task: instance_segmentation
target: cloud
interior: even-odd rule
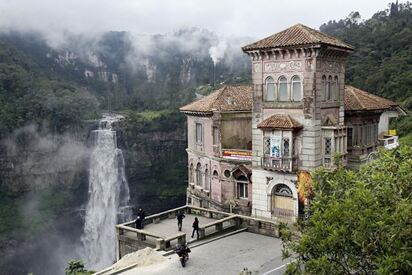
[[[387,8],[388,0],[349,0],[345,1],[297,0],[288,1],[284,0],[258,0],[253,2],[244,0],[133,0],[30,0],[1,0],[0,5],[0,29],[35,30],[45,33],[51,41],[57,42],[64,37],[64,33],[99,33],[112,30],[117,31],[128,31],[145,34],[162,33],[169,33],[186,26],[205,28],[222,35],[252,36],[258,38],[266,36],[299,22],[315,28],[332,19],[339,19],[344,18],[352,11],[359,11],[363,18],[369,18],[374,12]]]

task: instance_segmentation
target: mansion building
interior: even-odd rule
[[[213,93],[183,107],[179,110],[187,115],[188,137],[188,156],[189,182],[187,192],[187,204],[272,219],[293,220],[302,212],[307,201],[304,193],[305,185],[311,180],[310,172],[322,166],[328,169],[335,169],[337,159],[348,168],[357,169],[375,158],[377,148],[383,145],[388,148],[397,147],[397,136],[389,134],[389,119],[405,112],[396,103],[345,84],[345,59],[353,51],[353,47],[337,39],[303,25],[297,24],[283,31],[241,48],[252,60],[252,86],[224,86]]]

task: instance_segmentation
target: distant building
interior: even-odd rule
[[[189,175],[188,204],[206,207],[227,209],[233,205],[235,210],[255,216],[272,219],[295,220],[307,202],[304,192],[311,171],[321,166],[331,169],[336,168],[336,159],[349,168],[356,169],[375,158],[377,149],[381,144],[390,149],[397,146],[397,135],[388,136],[389,118],[397,116],[403,112],[396,103],[344,84],[346,57],[354,50],[351,46],[339,40],[305,26],[298,24],[271,36],[241,48],[252,60],[252,87],[226,86],[208,96],[181,108],[188,118],[188,143]],[[252,158],[247,157],[252,150]]]

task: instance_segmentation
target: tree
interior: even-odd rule
[[[68,263],[68,267],[65,268],[65,275],[86,275],[93,274],[93,272],[91,271],[86,270],[82,261],[80,260],[70,260]]]
[[[295,261],[288,266],[287,274],[408,274],[412,268],[412,205],[411,200],[412,180],[412,148],[407,145],[391,151],[380,151],[378,159],[364,167],[359,171],[353,171],[340,167],[332,173],[321,168],[313,174],[315,195],[310,205],[308,218],[302,222],[300,231],[301,235],[297,240],[292,238],[291,232],[283,229],[282,234],[285,258],[295,257]]]

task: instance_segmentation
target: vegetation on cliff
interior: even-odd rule
[[[308,217],[301,225],[301,235],[298,241],[293,241],[289,232],[283,231],[284,251],[284,256],[290,256],[292,252],[296,261],[288,266],[288,274],[408,274],[412,267],[412,241],[410,237],[412,232],[412,206],[411,201],[412,179],[412,147],[404,146],[394,150],[389,151],[381,150],[378,159],[369,164],[357,172],[340,167],[332,173],[321,169],[313,174],[314,182],[313,190],[315,195],[308,210]]]
[[[412,2],[400,3],[390,3],[388,9],[375,13],[370,19],[362,20],[359,12],[353,12],[347,18],[336,21],[332,20],[320,26],[321,31],[348,42],[355,47],[355,51],[348,57],[346,69],[346,83],[400,103],[411,111],[412,107],[412,6]],[[410,114],[398,120],[391,126],[397,129],[402,138],[401,142],[412,146],[412,115]]]
[[[0,44],[0,107],[0,129],[1,137],[15,129],[25,125],[34,123],[38,125],[46,124],[51,129],[56,132],[61,132],[70,127],[77,124],[83,119],[96,118],[98,115],[98,100],[88,91],[75,84],[54,79],[49,76],[43,74],[37,65],[29,56],[23,54],[12,47]]]
[[[370,19],[362,20],[358,12],[353,12],[345,19],[337,21],[334,20],[320,26],[320,30],[349,43],[355,47],[355,51],[348,57],[346,69],[346,83],[350,84],[365,90],[377,93],[377,95],[402,103],[408,108],[412,108],[412,3],[408,2],[402,4],[394,3],[390,4],[390,9],[375,13]]]
[[[137,192],[141,202],[153,202],[153,198],[160,200],[175,200],[184,204],[187,173],[186,139],[185,116],[177,111],[165,110],[159,111],[151,111],[141,112],[127,111],[126,118],[122,123],[121,127],[123,135],[124,147],[130,148],[124,152],[127,164],[126,169],[129,178],[140,183],[139,189],[144,187],[144,191]],[[154,209],[158,209],[156,205],[150,204],[146,210],[152,214]]]

